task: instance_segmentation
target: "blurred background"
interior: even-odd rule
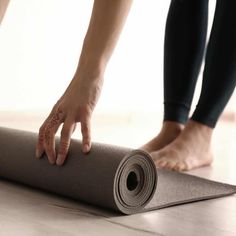
[[[1,125],[7,125],[10,121],[12,126],[18,126],[19,122],[25,122],[23,128],[37,129],[66,88],[72,78],[76,68],[85,33],[88,25],[93,4],[93,0],[11,0],[4,18],[0,27],[0,118]],[[135,0],[118,44],[105,73],[105,82],[102,94],[95,111],[93,120],[97,130],[101,127],[99,121],[103,124],[102,129],[113,127],[113,131],[120,132],[120,140],[128,124],[135,128],[142,126],[142,136],[136,143],[141,143],[148,138],[156,134],[161,124],[163,111],[163,47],[165,23],[170,1],[156,0],[141,1]],[[235,122],[236,102],[235,94],[228,105],[224,114],[225,119]],[[210,0],[209,29],[210,29],[214,12],[215,0]],[[194,109],[198,98],[201,82],[201,73],[193,104]],[[34,119],[37,124],[30,125]],[[118,124],[125,129],[116,128]],[[133,133],[137,141],[137,132]],[[3,5],[6,0],[1,0]],[[104,136],[99,136],[100,141]]]

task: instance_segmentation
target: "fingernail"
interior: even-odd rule
[[[50,164],[54,165],[55,164],[55,160],[52,160],[52,158],[49,159]]]
[[[57,165],[62,165],[63,163],[63,155],[59,154],[58,154],[56,162]]]
[[[42,152],[38,149],[36,149],[36,153],[35,154],[36,158],[38,158],[38,159],[42,156]]]
[[[88,153],[89,151],[89,145],[87,144],[86,143],[83,147],[83,151],[84,153]]]
[[[56,159],[54,155],[52,154],[48,155],[50,154],[47,154],[49,162],[51,162],[49,163],[53,165],[57,162],[56,161],[55,159]]]

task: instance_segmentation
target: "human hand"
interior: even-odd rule
[[[76,75],[62,97],[59,100],[53,108],[50,114],[41,127],[39,133],[36,151],[36,156],[40,158],[45,150],[50,163],[60,165],[64,163],[69,148],[71,136],[76,127],[76,123],[80,122],[81,126],[82,140],[82,148],[85,153],[89,152],[91,145],[91,116],[101,91],[103,79],[101,79],[106,67],[115,47],[132,4],[132,0],[106,1],[95,0],[89,26],[84,40]],[[61,134],[61,138],[58,151],[56,156],[55,143],[55,135],[59,127],[64,122]]]
[[[81,127],[82,139],[82,151],[85,153],[89,153],[91,146],[91,117],[101,91],[103,82],[102,78],[91,79],[77,78],[79,77],[73,79],[64,94],[54,106],[50,114],[39,129],[38,139],[36,149],[36,157],[40,158],[44,152],[47,154],[48,159],[51,164],[63,165],[67,155],[70,144],[70,140],[73,133],[76,127],[77,122],[80,122]],[[60,142],[57,154],[55,148],[55,136],[58,129],[63,122],[63,126],[61,132]]]

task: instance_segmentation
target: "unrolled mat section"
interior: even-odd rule
[[[221,183],[185,174],[169,171],[156,169],[151,157],[146,153],[140,150],[133,150],[126,148],[105,144],[93,143],[91,151],[86,155],[81,152],[81,142],[77,140],[72,140],[67,160],[64,166],[60,167],[50,164],[45,156],[40,159],[35,159],[35,147],[37,139],[37,134],[29,132],[16,130],[7,128],[0,128],[0,176],[8,179],[75,199],[84,201],[91,204],[121,212],[125,214],[130,214],[152,210],[174,205],[206,199],[220,197],[232,194],[236,192],[236,186]]]

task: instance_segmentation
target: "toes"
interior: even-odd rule
[[[183,171],[188,170],[188,167],[186,163],[182,162],[177,162],[175,166],[174,165],[173,170],[178,171]]]
[[[165,160],[161,160],[158,162],[156,162],[156,165],[160,168],[169,170],[178,171],[186,171],[192,169],[184,162],[178,161],[167,159]]]
[[[158,151],[160,152],[155,152],[151,153],[151,157],[152,156],[156,166],[159,168],[172,170],[173,168],[176,164],[177,163],[162,151]]]
[[[174,168],[176,165],[177,164],[176,161],[171,160],[167,161],[167,162],[164,168],[166,169],[173,170],[174,170]]]
[[[199,166],[200,165],[196,163],[196,160],[192,160],[192,158],[188,158],[190,157],[184,159],[182,156],[181,159],[179,153],[176,152],[176,150],[169,152],[165,150],[161,150],[161,151],[152,152],[151,155],[156,166],[158,168],[176,171],[187,171],[194,168],[195,166]]]
[[[156,166],[159,168],[165,168],[165,167],[167,163],[167,161],[165,160],[157,160],[159,161],[155,161]]]

